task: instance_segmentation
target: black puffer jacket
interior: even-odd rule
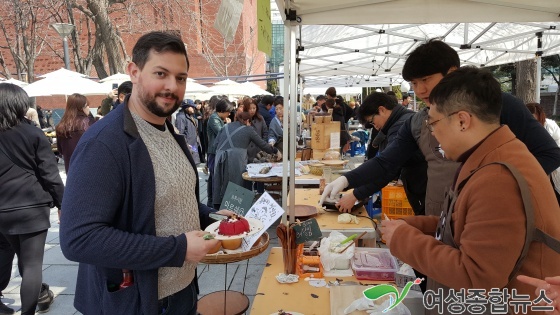
[[[59,174],[57,163],[48,140],[41,130],[25,121],[9,130],[0,132],[0,212],[22,209],[33,208],[40,206],[53,205],[60,208],[64,191],[64,185]]]

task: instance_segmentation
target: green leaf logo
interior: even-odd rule
[[[398,291],[394,286],[387,284],[383,284],[372,287],[367,289],[363,291],[363,295],[368,299],[374,301],[384,296],[389,295],[390,302],[390,306],[383,310],[383,313],[387,312],[395,307],[402,302],[407,295],[412,285],[416,284],[420,284],[424,279],[418,278],[413,281],[407,282],[400,295]]]

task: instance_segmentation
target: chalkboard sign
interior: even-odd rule
[[[240,186],[234,183],[229,182],[227,187],[219,209],[221,210],[224,209],[232,211],[243,216],[248,212],[252,205],[255,195],[255,193]]]
[[[291,225],[296,233],[296,243],[299,244],[309,241],[317,241],[321,238],[322,234],[316,219],[312,218],[305,221]]]

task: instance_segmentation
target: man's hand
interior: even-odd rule
[[[328,196],[332,199],[336,199],[334,198],[344,189],[349,185],[348,181],[345,176],[341,176],[335,180],[327,185],[325,188],[320,200],[319,204],[322,205]]]
[[[350,213],[355,204],[357,200],[353,193],[348,193],[343,195],[343,196],[336,205],[337,205],[339,212],[348,213]]]
[[[554,311],[547,311],[546,314],[560,315],[560,276],[548,277],[543,280],[536,278],[521,275],[517,276],[517,280],[530,285],[536,287],[535,292],[536,296],[540,296],[541,291],[544,291],[546,295],[553,302],[549,305],[554,307]],[[540,305],[548,306],[549,304],[544,303],[542,300],[539,304]]]
[[[382,238],[386,243],[386,245],[390,248],[391,241],[393,236],[394,232],[399,226],[408,224],[403,220],[382,220],[382,224],[380,230],[382,234]]]
[[[222,215],[224,215],[230,217],[236,214],[235,212],[229,210],[223,209],[218,211],[215,213]]]
[[[206,240],[203,237],[209,232],[199,231],[193,231],[185,233],[187,240],[187,249],[186,254],[185,261],[188,261],[197,263],[202,260],[209,251],[216,246],[218,241],[214,239]]]
[[[277,158],[277,161],[281,161],[283,156],[282,157],[282,153],[278,150],[276,154]]]

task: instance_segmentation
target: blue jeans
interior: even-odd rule
[[[192,282],[184,289],[163,299],[159,300],[158,313],[160,315],[197,315],[197,295],[195,286]]]

